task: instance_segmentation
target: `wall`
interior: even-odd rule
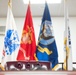
[[[52,22],[54,33],[57,46],[58,50],[59,58],[58,57],[59,61],[59,62],[63,62],[64,60],[64,54],[63,51],[64,53],[63,47],[64,49],[64,43],[63,45],[64,39],[64,31],[65,27],[64,22],[64,17],[52,17]],[[76,62],[76,17],[70,17],[69,22],[71,34],[72,50],[73,60],[73,62]],[[40,17],[33,17],[33,21],[35,30],[36,41],[36,43],[38,38],[39,32],[41,21],[42,18]],[[16,23],[19,36],[20,39],[21,37],[21,35],[24,22],[24,17],[22,18],[15,18]],[[4,36],[2,35],[0,35],[0,56],[1,54],[1,52],[3,48],[3,40]],[[0,25],[5,25],[6,23],[6,18],[0,18]],[[1,56],[0,57],[1,59]]]

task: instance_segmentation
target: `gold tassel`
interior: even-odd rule
[[[5,69],[0,63],[0,69],[3,71],[5,71]]]

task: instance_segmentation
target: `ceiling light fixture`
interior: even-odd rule
[[[24,4],[28,4],[29,2],[30,1],[31,4],[44,4],[45,2],[45,1],[50,4],[57,4],[61,3],[61,0],[28,0],[23,0]]]

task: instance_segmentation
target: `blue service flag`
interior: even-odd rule
[[[41,25],[40,30],[40,34],[39,35],[37,48],[36,52],[36,56],[39,62],[40,61],[50,61],[52,64],[52,69],[54,70],[56,67],[58,63],[58,55],[56,43],[54,38],[53,31],[52,23],[50,14],[49,9],[47,4],[46,2],[44,12]]]

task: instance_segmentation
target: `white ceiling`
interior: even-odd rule
[[[13,15],[16,17],[24,17],[26,13],[27,7],[28,6],[24,4],[22,0],[12,0],[12,7]],[[60,4],[48,4],[51,15],[52,16],[56,17],[57,16],[64,16],[64,1],[62,0],[62,3]],[[31,4],[31,11],[33,16],[42,16],[44,9],[45,5],[43,4]],[[0,0],[0,17],[6,17],[7,13],[8,0]],[[69,15],[74,17],[75,16],[76,18],[76,0],[68,0],[69,8]],[[44,0],[44,1],[45,1],[46,0]]]

